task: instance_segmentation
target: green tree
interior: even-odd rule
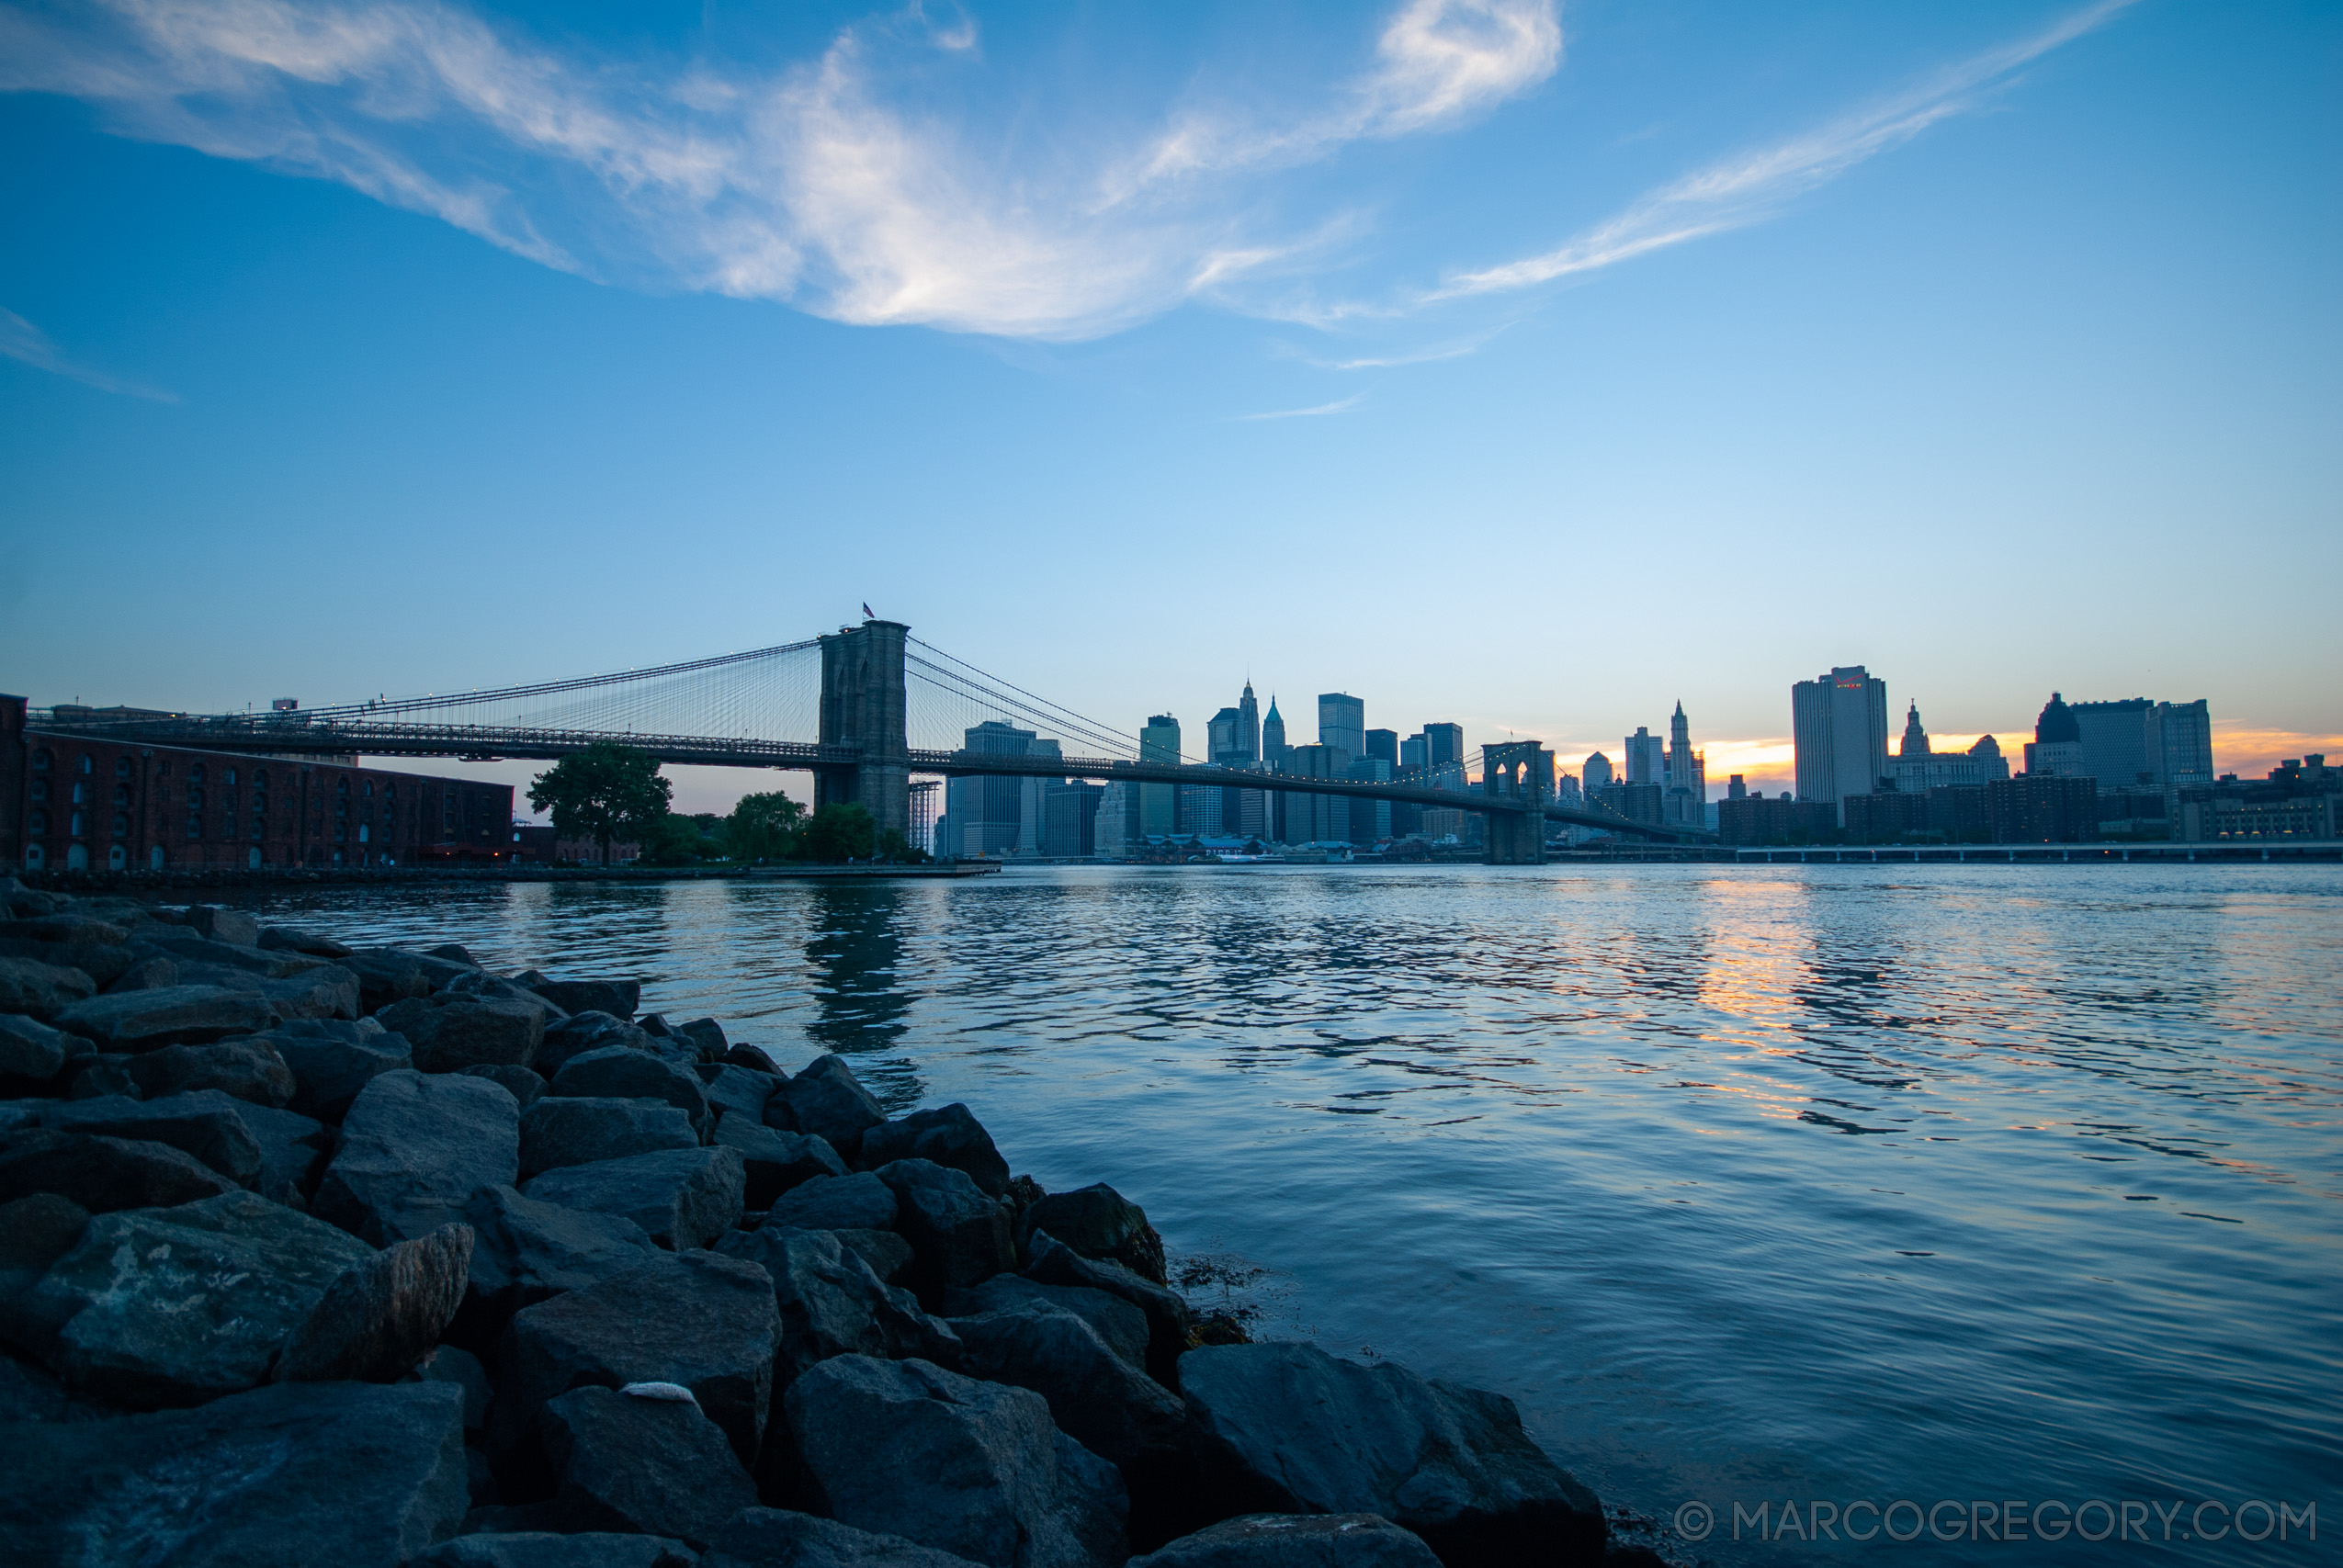
[[[877,836],[875,852],[876,858],[888,863],[922,863],[931,858],[927,852],[911,847],[903,830],[889,828],[880,831]]]
[[[801,803],[778,791],[742,795],[724,827],[726,847],[733,859],[741,861],[778,861],[793,855],[805,816]]]
[[[563,837],[594,839],[600,844],[603,863],[609,863],[611,843],[616,837],[646,837],[666,816],[673,785],[660,774],[657,761],[642,750],[613,742],[597,742],[562,760],[530,782],[528,798],[533,810],[550,810],[557,833]]]
[[[663,816],[642,835],[642,858],[648,864],[678,865],[724,858],[725,845],[714,835],[722,819],[711,814],[683,816],[669,814]]]
[[[819,863],[836,863],[870,857],[876,840],[876,826],[867,809],[857,803],[820,807],[799,836],[799,853],[803,859]]]

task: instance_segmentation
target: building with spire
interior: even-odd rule
[[[1933,788],[1984,784],[1995,775],[1988,764],[2000,761],[1998,746],[1987,734],[1968,752],[1935,753],[1915,703],[1908,705],[1907,721],[1896,754],[1889,760],[1887,775],[1898,794],[1923,795]],[[2006,778],[2006,765],[1998,771]]]
[[[1704,753],[1694,752],[1689,739],[1689,723],[1680,700],[1671,717],[1670,738],[1663,767],[1663,820],[1697,827],[1705,827],[1706,807]]]
[[[2038,716],[2034,740],[2024,747],[2025,773],[2031,776],[2089,777],[2082,739],[2081,726],[2059,693],[2054,692]]]

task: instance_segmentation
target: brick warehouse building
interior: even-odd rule
[[[513,786],[390,772],[332,759],[288,759],[102,740],[48,731],[31,724],[26,698],[0,694],[0,865],[28,870],[307,867],[510,862]]]

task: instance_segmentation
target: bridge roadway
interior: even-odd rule
[[[274,715],[191,716],[40,726],[113,739],[282,756],[457,757],[466,760],[559,760],[596,742],[617,742],[642,750],[666,764],[802,770],[855,766],[869,761],[858,746],[725,738],[370,721],[289,721]],[[957,776],[1045,777],[1241,788],[1388,801],[1485,814],[1519,812],[1522,807],[1507,800],[1404,784],[1306,778],[1199,764],[1148,763],[1104,758],[1033,756],[909,748],[901,759],[911,772]],[[1541,810],[1545,820],[1660,840],[1715,843],[1715,835],[1686,828],[1636,822],[1602,809],[1547,804]]]

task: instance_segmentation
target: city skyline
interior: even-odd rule
[[[1950,739],[1992,731],[2011,750],[2046,697],[2207,699],[2223,768],[2343,749],[2343,637],[2319,588],[2343,571],[2343,332],[2331,175],[2343,114],[2323,69],[2343,35],[2337,14],[2009,0],[1944,11],[1394,0],[1364,11],[1210,6],[1163,15],[960,7],[948,20],[843,5],[619,17],[541,6],[354,0],[201,13],[181,28],[141,1],[18,12],[0,94],[0,197],[26,243],[0,252],[0,685],[33,698],[222,710],[290,695],[311,704],[654,664],[809,636],[873,609],[1127,734],[1167,709],[1199,737],[1247,672],[1297,727],[1316,693],[1346,690],[1403,731],[1434,716],[1579,758],[1686,705],[1714,780],[1788,776],[1787,683],[1849,660],[1880,672]],[[316,70],[281,70],[267,28],[315,16]],[[712,809],[738,780],[684,781]]]

